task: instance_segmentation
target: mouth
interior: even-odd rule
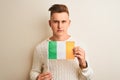
[[[57,32],[63,32],[63,30],[57,30]]]

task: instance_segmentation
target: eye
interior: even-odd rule
[[[58,23],[58,21],[56,20],[52,21],[55,23]]]
[[[63,20],[62,23],[65,23],[67,21]]]

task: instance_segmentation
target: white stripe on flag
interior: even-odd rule
[[[66,42],[62,41],[58,41],[57,44],[57,59],[66,59]]]

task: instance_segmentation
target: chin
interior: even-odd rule
[[[56,34],[56,36],[63,36],[65,34],[62,33],[58,33],[60,34]]]

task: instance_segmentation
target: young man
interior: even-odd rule
[[[92,75],[92,70],[89,65],[89,61],[87,59],[85,51],[82,49],[80,45],[75,46],[73,49],[73,53],[75,57],[75,59],[71,60],[57,60],[59,59],[53,60],[48,60],[48,56],[47,52],[48,48],[48,42],[51,41],[77,41],[71,37],[67,32],[70,25],[69,14],[68,8],[65,5],[61,4],[54,4],[53,6],[49,8],[50,13],[51,11],[49,23],[51,30],[52,28],[53,35],[47,39],[45,40],[36,47],[35,50],[33,61],[33,64],[32,69],[30,74],[31,80],[90,80]]]

